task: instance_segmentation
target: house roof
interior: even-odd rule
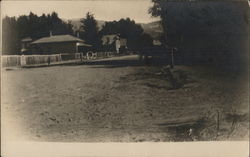
[[[66,42],[85,42],[82,39],[75,37],[71,35],[55,35],[48,37],[44,37],[37,40],[31,43],[34,44],[47,43],[51,43]]]
[[[28,42],[33,40],[29,37],[25,37],[27,38],[24,38],[20,41],[24,42]]]
[[[84,46],[91,47],[91,45],[83,43],[84,42],[76,42],[78,43],[75,45],[79,46]]]
[[[116,34],[112,34],[108,35],[103,35],[103,38],[113,38],[119,36]]]

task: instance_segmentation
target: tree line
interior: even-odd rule
[[[92,45],[96,49],[102,49],[102,43],[101,39],[103,35],[116,34],[120,34],[120,36],[127,39],[127,45],[130,49],[137,50],[153,45],[153,40],[150,35],[145,33],[141,25],[135,23],[135,21],[128,18],[117,21],[105,22],[104,26],[100,29],[98,28],[96,19],[95,19],[94,15],[88,12],[85,17],[81,19],[81,25],[80,30],[74,31],[73,26],[70,21],[67,22],[59,18],[58,14],[55,11],[50,14],[43,14],[39,16],[31,12],[29,15],[24,15],[17,17],[10,17],[6,16],[2,21],[3,25],[3,48],[2,50],[3,54],[17,54],[20,52],[21,44],[21,39],[29,37],[35,40],[44,37],[49,36],[52,31],[53,35],[57,35],[68,34],[77,36],[78,32],[81,39],[82,39],[88,44]]]
[[[120,34],[120,36],[127,39],[128,43],[127,43],[129,48],[138,50],[145,47],[149,47],[153,45],[153,40],[151,36],[149,34],[145,33],[141,25],[136,24],[135,21],[130,19],[131,18],[127,18],[125,19],[121,19],[118,21],[106,22],[100,32],[101,35],[113,34],[115,33]]]
[[[37,15],[31,12],[30,13],[29,15],[23,15],[16,18],[17,17],[10,17],[6,16],[2,21],[3,25],[2,24],[3,34],[3,54],[16,54],[20,51],[21,45],[21,41],[23,38],[30,37],[34,40],[39,39],[39,38],[49,36],[50,32],[51,31],[52,31],[54,35],[67,34],[73,34],[73,31],[71,23],[63,21],[63,20],[59,18],[57,13],[55,12],[50,13],[52,14],[46,14],[48,15],[42,14],[41,16],[37,16]]]
[[[123,19],[123,18],[118,21],[115,21],[105,22],[104,26],[99,30],[96,19],[95,20],[94,15],[88,12],[85,18],[81,19],[81,27],[79,31],[80,33],[80,37],[84,40],[89,44],[93,45],[96,48],[102,48],[102,43],[101,38],[105,35],[115,34],[119,34],[121,38],[123,38],[127,39],[127,47],[132,50],[136,50],[138,51],[145,47],[148,47],[153,46],[153,39],[149,34],[145,33],[141,25],[135,23],[135,21],[130,19],[130,18]]]

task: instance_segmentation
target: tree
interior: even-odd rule
[[[166,1],[165,4],[163,0],[151,0],[153,4],[153,5],[150,9],[149,7],[148,13],[152,15],[154,17],[159,17],[160,15],[161,21],[161,22],[163,30],[164,35],[162,36],[161,37],[161,41],[165,41],[165,43],[167,38],[166,35],[167,35],[166,31],[167,33],[166,28],[166,12],[167,14],[166,7]]]
[[[182,56],[183,61],[191,63],[195,62],[204,63],[211,60],[212,62],[221,61],[231,61],[235,58],[239,58],[242,54],[243,50],[245,52],[247,48],[247,21],[245,16],[247,13],[247,6],[246,1],[239,0],[239,2],[225,1],[209,1],[205,0],[185,1],[152,0],[153,6],[149,9],[149,13],[153,16],[161,18],[164,32],[166,45],[170,47],[177,47],[183,53],[177,54]]]
[[[63,21],[59,18],[57,13],[56,12],[52,12],[52,13],[49,17],[48,15],[49,19],[49,28],[53,33],[54,35],[67,34],[73,34],[72,26],[73,27],[70,23],[67,23]]]
[[[127,44],[130,49],[136,49],[136,50],[140,49],[144,47],[152,46],[153,39],[152,38],[149,34],[144,33],[144,31],[141,25],[135,23],[135,21],[130,19],[131,18],[127,18],[125,19],[120,19],[119,21],[115,21],[107,22],[105,23],[100,32],[101,35],[116,34],[120,34],[120,36],[127,39]]]
[[[4,55],[8,55],[17,54],[18,50],[20,47],[19,43],[19,39],[17,29],[17,22],[15,17],[8,17],[8,16],[4,18],[2,22],[3,22],[2,29],[2,52]]]
[[[80,37],[84,40],[85,40],[86,43],[91,45],[95,48],[99,48],[101,44],[101,41],[100,36],[98,31],[97,22],[94,17],[94,15],[89,12],[87,13],[85,18],[81,19],[81,21],[80,21],[82,25],[81,26],[81,30]]]
[[[38,16],[30,11],[30,13],[27,17],[27,15],[23,15],[16,18],[17,17],[7,17],[3,18],[3,50],[3,54],[16,54],[20,51],[21,43],[21,39],[28,37],[30,37],[34,40],[38,39],[39,38],[49,36],[50,31],[52,31],[53,35],[68,34],[73,34],[73,31],[71,23],[64,22],[64,21],[59,18],[57,13],[55,12],[46,15],[42,13],[42,16]]]
[[[143,47],[152,47],[153,45],[153,39],[149,34],[145,33],[141,34],[139,41],[139,42],[140,45],[138,46]]]

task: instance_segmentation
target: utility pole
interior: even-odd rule
[[[170,66],[172,70],[174,67],[174,48],[172,48],[171,51],[171,65]]]
[[[174,53],[177,52],[178,49],[175,47],[174,46],[171,50],[171,61],[170,66],[172,70],[174,67]]]

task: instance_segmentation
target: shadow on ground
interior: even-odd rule
[[[159,66],[166,65],[166,61],[165,63],[164,61],[159,59],[145,62],[144,60],[134,59],[133,60],[127,59],[123,59],[119,60],[110,60],[98,61],[84,62],[80,62],[70,65],[100,65],[102,66],[94,67],[92,68],[115,68],[131,66],[142,66],[146,65],[151,66]]]

